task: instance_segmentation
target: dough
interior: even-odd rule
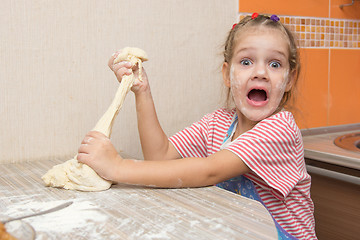
[[[105,190],[111,187],[112,182],[102,178],[92,169],[88,165],[77,162],[77,157],[75,156],[74,158],[55,166],[46,173],[42,178],[46,186],[75,190],[86,191],[100,191]],[[132,86],[135,79],[133,73],[130,75],[125,75],[122,80],[114,98],[108,109],[97,123],[93,130],[98,131],[102,133],[110,138],[113,124],[116,117],[123,104],[126,95]],[[148,60],[146,53],[142,50],[138,48],[132,48],[128,47],[123,49],[114,61],[115,64],[121,61],[129,61],[134,64],[138,64],[139,70],[139,78],[141,82],[142,70],[142,61]]]
[[[102,178],[92,169],[88,165],[80,163],[77,160],[75,156],[74,158],[65,162],[61,164],[56,165],[45,174],[42,178],[46,185],[46,186],[63,188],[65,189],[85,191],[101,191],[110,188],[111,182],[106,180]]]
[[[123,104],[126,95],[130,90],[133,84],[135,79],[133,73],[130,75],[125,75],[122,79],[121,83],[118,90],[112,103],[108,109],[96,125],[93,130],[101,132],[110,138],[113,124],[114,120]],[[138,48],[132,48],[128,47],[124,48],[114,61],[115,64],[121,61],[128,61],[134,64],[138,64],[139,70],[139,80],[142,81],[142,61],[148,60],[146,53],[142,50]]]

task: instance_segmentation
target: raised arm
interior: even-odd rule
[[[155,107],[153,99],[151,93],[149,86],[147,91],[140,91],[135,94],[136,102],[136,108],[138,123],[138,127],[141,144],[144,157],[145,160],[155,160],[176,159],[181,157],[180,155],[169,141],[167,136],[164,132],[160,124],[157,116]]]
[[[141,71],[142,75],[140,81],[139,76],[139,67],[127,61],[121,61],[117,63],[114,63],[120,53],[120,52],[113,55],[109,60],[108,64],[110,68],[115,74],[119,82],[120,82],[125,75],[129,75],[133,72],[136,79],[131,90],[134,92],[136,101],[136,107],[140,140],[145,161],[146,160],[151,160],[155,159],[159,160],[180,158],[180,156],[169,141],[160,124],[158,119],[147,76],[145,70]]]

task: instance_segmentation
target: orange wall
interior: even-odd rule
[[[360,1],[355,1],[355,5],[341,8],[338,5],[351,3],[351,0],[304,0],[300,1],[296,0],[285,1],[281,0],[255,0],[251,1],[239,0],[239,14],[251,13],[256,12],[261,13],[276,14],[280,16],[282,21],[287,22],[298,19],[306,21],[305,25],[294,25],[291,30],[298,31],[301,27],[309,29],[310,34],[300,32],[296,33],[301,47],[301,55],[302,71],[297,99],[297,106],[300,111],[295,115],[300,128],[309,128],[344,124],[359,123],[360,117]],[[311,31],[311,25],[307,24],[312,21],[323,22],[317,27],[320,32],[316,35],[317,30]],[[351,26],[351,33],[346,29]]]

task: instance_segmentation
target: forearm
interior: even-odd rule
[[[148,161],[125,159],[116,168],[116,173],[112,181],[129,184],[166,188],[198,187],[213,185],[216,183],[216,179],[209,169],[207,169],[204,163],[205,159],[185,158],[187,159],[180,159],[164,161]]]
[[[145,161],[146,160],[160,159],[158,160],[169,158],[166,156],[169,146],[168,138],[161,127],[158,119],[153,101],[150,90],[136,95],[136,106],[138,125],[140,140]]]
[[[243,161],[234,154],[227,150],[223,150],[212,155],[206,158],[187,158],[163,161],[141,161],[137,160],[123,159],[117,163],[111,180],[117,182],[166,188],[195,187],[210,186],[250,171]]]

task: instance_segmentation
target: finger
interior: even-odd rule
[[[81,143],[82,144],[89,144],[95,140],[94,138],[97,136],[95,134],[94,137],[92,132],[94,131],[89,131],[84,137]]]
[[[86,135],[82,141],[81,144],[90,144],[91,142],[92,140],[93,142],[94,138],[90,136]]]
[[[88,154],[90,149],[89,150],[89,145],[87,144],[81,144],[78,149],[78,153],[87,154]]]
[[[88,134],[88,136],[96,139],[109,139],[106,135],[98,131],[90,131]]]
[[[134,71],[137,71],[139,68],[138,64],[136,62],[132,67],[133,72]]]
[[[115,58],[116,59],[120,52],[118,51],[114,53],[113,53],[108,62],[108,65],[111,69],[111,67],[114,63]]]
[[[77,159],[80,163],[84,163],[88,162],[88,154],[82,153],[78,153],[77,158]]]
[[[135,79],[135,80],[132,87],[136,87],[141,86],[141,82],[142,83],[139,79]]]
[[[110,69],[114,72],[117,77],[119,81],[120,82],[123,76],[127,75],[131,75],[133,72],[131,68],[132,68],[132,63],[126,61],[122,61],[122,62],[117,63],[110,66]]]
[[[133,66],[133,64],[131,62],[127,61],[120,61],[120,62],[112,64],[111,66],[112,70],[116,70],[117,69],[122,68],[122,67],[131,69]]]
[[[125,67],[114,66],[113,70],[116,75],[122,77],[125,75],[131,75],[133,72],[131,68]]]

